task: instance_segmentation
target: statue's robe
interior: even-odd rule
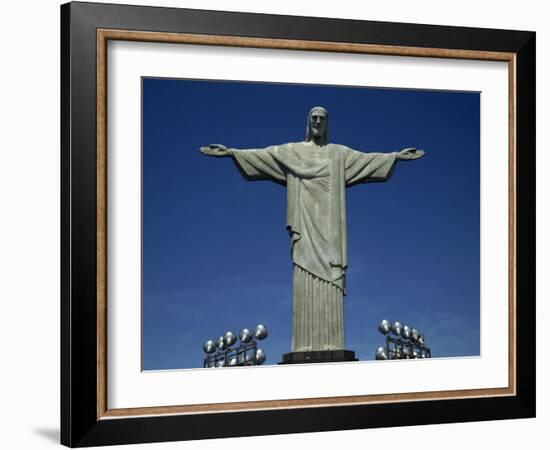
[[[294,266],[293,338],[292,351],[333,350],[344,348],[343,316],[342,298],[345,293],[345,275],[348,263],[347,250],[345,188],[358,183],[386,181],[392,175],[397,153],[363,153],[342,145],[330,144],[319,146],[311,142],[297,142],[257,149],[243,150],[230,149],[233,159],[243,176],[248,180],[270,180],[287,187],[287,227],[291,240],[291,255]]]

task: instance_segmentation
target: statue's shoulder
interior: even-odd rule
[[[308,142],[302,141],[298,141],[296,142],[289,142],[282,145],[282,147],[290,148],[294,148],[301,147],[309,144],[306,143]]]
[[[351,148],[345,145],[341,144],[330,143],[326,145],[329,147],[331,147],[332,150],[336,151],[345,152],[351,150]]]
[[[279,144],[274,144],[259,150],[264,151],[266,151],[270,153],[275,155],[279,155],[287,153],[293,148],[293,143],[281,143]]]
[[[328,143],[327,146],[328,150],[332,153],[344,156],[346,154],[353,150],[351,148],[341,144]]]
[[[304,148],[304,146],[308,146],[306,142],[302,141],[303,142],[290,142],[282,144],[278,146],[277,145],[277,150],[282,153],[288,153],[299,150]]]

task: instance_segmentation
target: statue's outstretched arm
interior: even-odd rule
[[[220,157],[224,157],[231,156],[231,149],[229,149],[225,146],[221,144],[209,144],[208,146],[204,146],[200,148],[200,152],[204,154],[209,156]]]
[[[216,157],[227,157],[232,156],[237,167],[245,179],[250,180],[268,180],[273,181],[279,184],[286,185],[286,170],[283,163],[274,155],[280,146],[273,146],[262,149],[250,149],[244,150],[228,148],[221,144],[209,144],[211,145],[201,147],[200,152],[206,155]]]
[[[396,159],[405,161],[410,160],[418,159],[422,157],[425,153],[424,151],[419,149],[413,148],[406,148],[396,153],[397,154]]]
[[[345,155],[345,169],[346,185],[349,186],[359,183],[382,182],[387,181],[391,176],[394,170],[396,162],[400,160],[411,160],[420,158],[424,155],[424,151],[411,148],[407,148],[398,152],[385,153],[373,152],[368,153],[351,149],[347,147],[342,147]]]

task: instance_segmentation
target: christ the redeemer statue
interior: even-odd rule
[[[269,180],[287,187],[287,227],[291,242],[291,256],[293,263],[293,320],[292,353],[283,354],[283,363],[355,360],[354,352],[344,350],[343,300],[345,293],[345,279],[348,262],[347,253],[345,189],[358,183],[383,182],[389,179],[398,160],[414,160],[423,156],[424,151],[411,148],[391,153],[366,153],[354,150],[345,146],[328,142],[328,113],[323,107],[315,107],[309,112],[305,141],[276,145],[261,149],[238,150],[218,144],[212,144],[199,150],[204,154],[217,157],[231,157],[246,180]]]

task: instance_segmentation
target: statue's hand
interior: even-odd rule
[[[209,156],[222,157],[230,156],[231,154],[230,150],[225,147],[224,145],[220,144],[209,144],[208,146],[204,146],[200,148],[200,152],[204,154]]]
[[[421,150],[414,148],[406,148],[397,153],[397,159],[400,160],[412,160],[421,158],[425,153],[423,150]]]

